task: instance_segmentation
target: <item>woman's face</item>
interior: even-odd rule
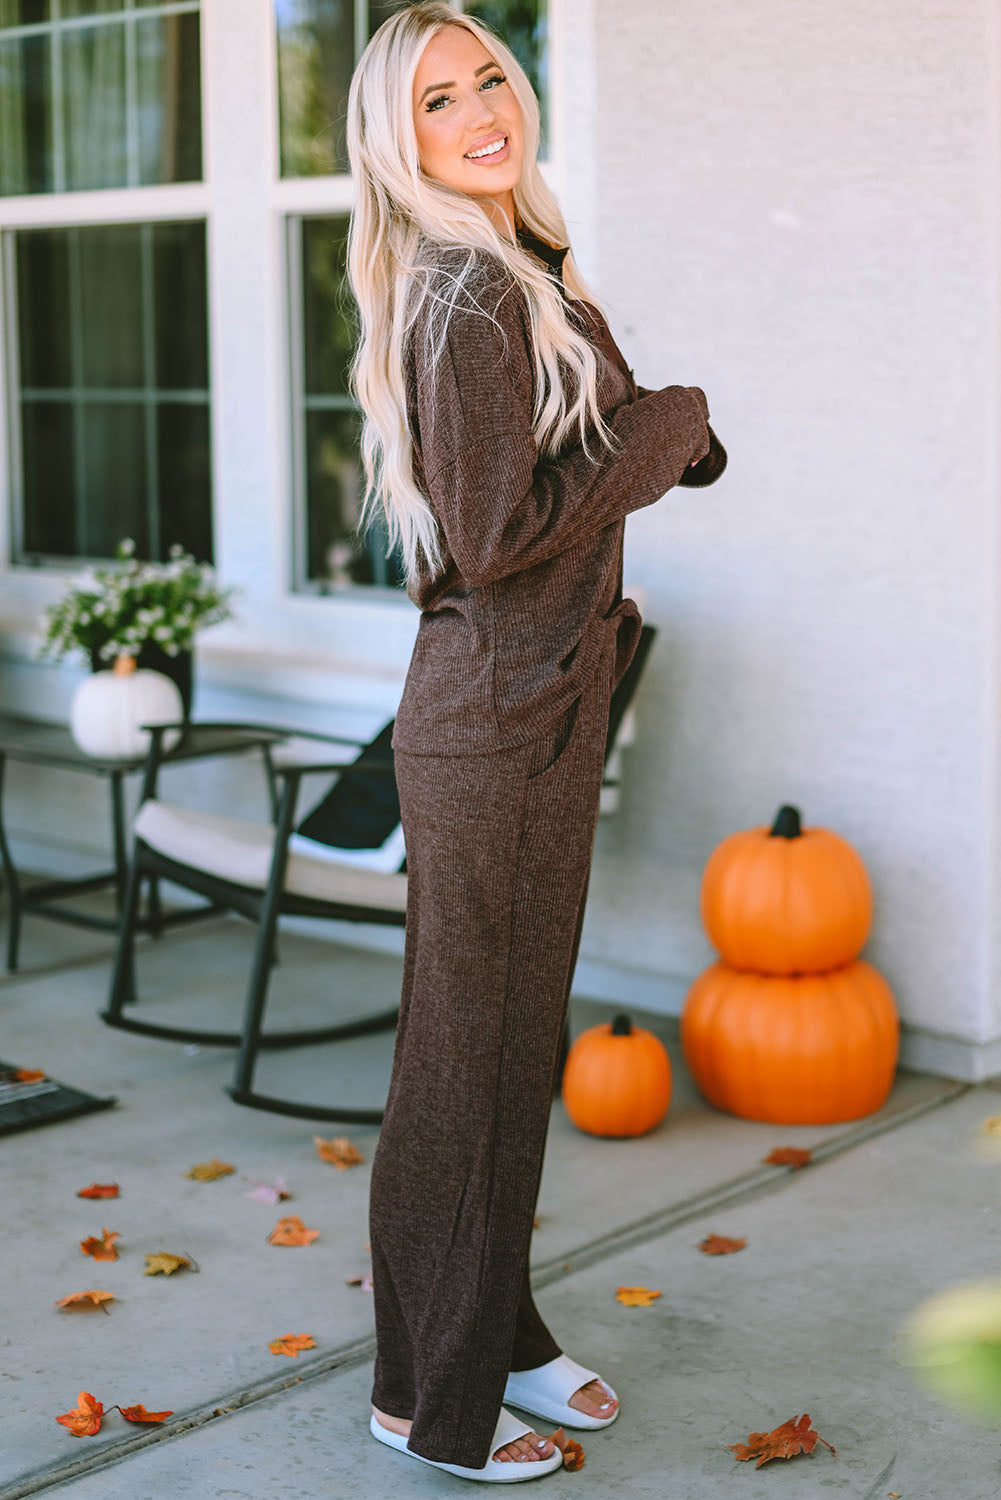
[[[485,211],[496,221],[494,203],[505,213],[509,233],[515,232],[513,190],[521,174],[523,151],[522,110],[502,70],[477,37],[461,25],[446,25],[430,39],[420,59],[413,84],[413,112],[421,170],[429,177],[481,201]]]

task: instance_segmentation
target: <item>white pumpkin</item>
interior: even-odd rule
[[[96,672],[78,687],[72,701],[70,727],[73,738],[84,752],[98,759],[133,759],[143,757],[148,751],[150,736],[140,725],[182,721],[183,703],[178,689],[171,679],[161,673],[136,667],[134,658],[124,654],[117,657],[113,669]],[[163,747],[170,751],[180,738],[180,731],[175,729],[164,733]]]

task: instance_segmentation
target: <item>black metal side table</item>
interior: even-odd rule
[[[86,928],[117,931],[126,888],[128,863],[124,802],[124,777],[144,770],[147,757],[107,760],[93,758],[80,749],[65,726],[36,718],[0,713],[0,864],[9,893],[10,909],[6,968],[12,973],[17,967],[21,921],[24,911]],[[7,759],[77,771],[109,780],[114,867],[86,876],[42,881],[24,890],[12,857],[4,825],[4,772]],[[276,791],[270,752],[277,736],[255,725],[215,723],[203,726],[187,723],[178,744],[163,757],[166,763],[214,755],[260,750],[263,756],[273,805]],[[156,878],[148,880],[147,911],[136,923],[141,930],[158,935],[168,926],[209,916],[224,908],[212,906],[184,909],[166,914],[162,910]],[[101,916],[63,904],[67,898],[108,887],[115,887],[115,916]]]

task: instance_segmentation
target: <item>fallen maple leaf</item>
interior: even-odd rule
[[[294,1246],[307,1245],[319,1236],[320,1230],[306,1228],[302,1219],[295,1214],[280,1219],[268,1237],[269,1242],[276,1245],[289,1245]]]
[[[115,1294],[100,1290],[86,1290],[59,1299],[54,1303],[56,1307],[91,1310],[96,1307],[107,1313],[105,1303],[115,1298]]]
[[[232,1173],[236,1170],[234,1166],[215,1158],[208,1162],[197,1164],[184,1174],[187,1178],[191,1178],[200,1181],[211,1181]]]
[[[616,1290],[616,1298],[626,1306],[643,1306],[650,1305],[654,1300],[662,1295],[661,1290],[652,1290],[643,1286],[619,1286]]]
[[[766,1163],[773,1164],[784,1164],[798,1169],[809,1163],[812,1158],[812,1150],[808,1148],[784,1147],[776,1147],[762,1160]]]
[[[125,1419],[132,1422],[149,1423],[158,1423],[173,1414],[172,1410],[166,1410],[158,1412],[149,1412],[141,1403],[125,1407],[119,1405],[117,1408]]]
[[[818,1440],[824,1443],[834,1455],[837,1451],[811,1427],[809,1414],[805,1413],[800,1417],[791,1419],[767,1433],[751,1432],[746,1443],[726,1444],[735,1454],[737,1460],[743,1461],[753,1457],[757,1457],[756,1468],[775,1458],[790,1458],[804,1452],[811,1454]]]
[[[83,1254],[91,1255],[95,1260],[117,1260],[118,1254],[113,1241],[121,1237],[119,1232],[110,1231],[103,1227],[102,1232],[103,1239],[93,1235],[80,1242]]]
[[[79,1190],[76,1195],[87,1199],[107,1199],[119,1197],[119,1187],[116,1183],[108,1184],[102,1184],[94,1182],[88,1186]]]
[[[318,1136],[313,1136],[318,1156],[323,1160],[342,1170],[348,1167],[362,1163],[365,1160],[345,1135],[326,1140]]]
[[[1001,1115],[998,1115],[986,1118],[981,1127],[982,1132],[989,1135],[1001,1136]]]
[[[315,1347],[315,1341],[311,1335],[307,1333],[283,1335],[269,1343],[269,1349],[274,1355],[284,1354],[290,1357],[297,1357],[300,1352],[305,1349]]]
[[[78,1394],[78,1406],[69,1412],[57,1416],[55,1420],[65,1426],[74,1436],[94,1435],[100,1430],[102,1417],[104,1413],[103,1405],[92,1395],[84,1390]]]
[[[39,1069],[18,1068],[14,1072],[13,1076],[16,1081],[23,1082],[32,1082],[44,1080],[47,1076],[43,1070]]]
[[[270,1184],[262,1180],[243,1174],[246,1179],[258,1183],[256,1187],[246,1194],[247,1197],[272,1204],[290,1198],[291,1194],[287,1189],[284,1178],[279,1176],[274,1184]]]
[[[146,1266],[144,1274],[149,1275],[158,1274],[171,1275],[179,1269],[189,1268],[196,1272],[198,1268],[192,1257],[166,1252],[146,1253],[145,1260]]]
[[[746,1237],[735,1238],[714,1234],[710,1234],[699,1243],[698,1248],[707,1255],[716,1255],[733,1253],[742,1249],[747,1245]]]
[[[358,1285],[362,1290],[373,1291],[373,1279],[371,1271],[363,1273],[358,1273],[345,1279],[346,1285]]]

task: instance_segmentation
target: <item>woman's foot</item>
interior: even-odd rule
[[[499,1461],[533,1461],[550,1457],[555,1450],[551,1439],[544,1438],[539,1434],[533,1432],[495,1450],[490,1456]],[[390,1430],[402,1435],[409,1434],[412,1424],[411,1420],[397,1418],[381,1411],[373,1405],[372,1410],[378,1422]]]
[[[610,1418],[619,1404],[599,1378],[589,1382],[574,1392],[566,1404],[588,1415],[600,1418]]]

